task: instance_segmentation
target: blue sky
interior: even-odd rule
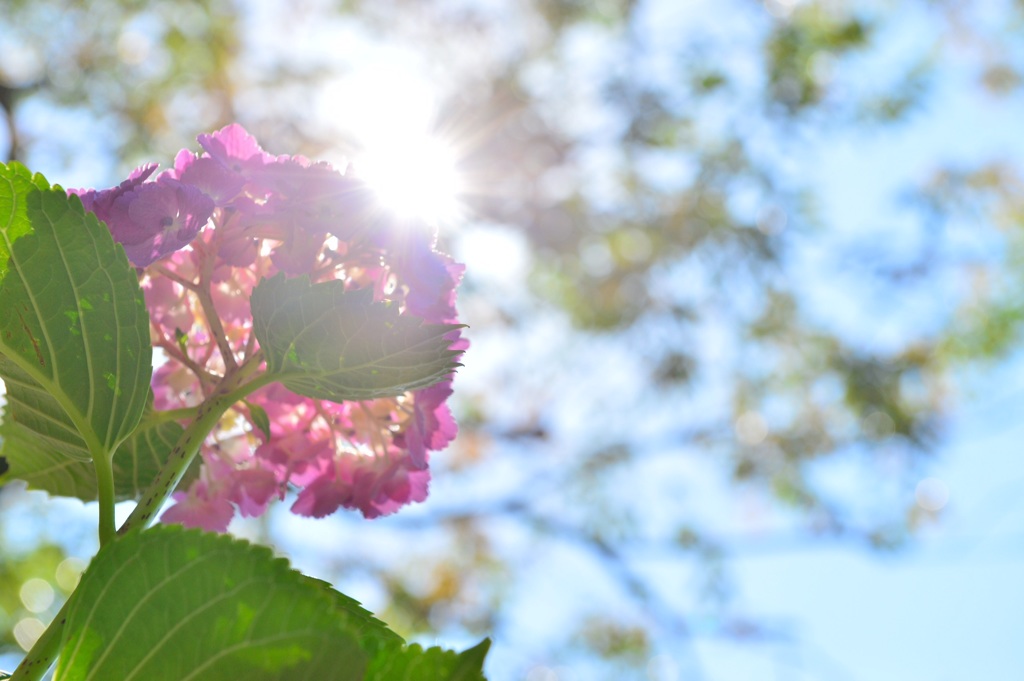
[[[1024,561],[1024,501],[1019,492],[1024,480],[1024,459],[1019,450],[1024,425],[1012,417],[1024,408],[1024,368],[1018,360],[1009,369],[971,380],[974,388],[990,387],[989,398],[964,405],[953,421],[949,442],[940,452],[933,474],[950,487],[950,500],[941,524],[927,528],[907,550],[894,554],[872,554],[855,547],[826,545],[772,555],[739,557],[733,562],[744,585],[742,600],[754,612],[783,615],[791,624],[795,639],[791,654],[795,667],[771,677],[771,654],[745,655],[748,665],[761,665],[761,675],[745,678],[909,680],[1019,679],[1024,670],[1024,649],[1018,644],[1024,628],[1024,586],[1019,578]],[[744,678],[742,670],[728,670],[733,661],[725,660],[721,674],[708,674],[708,678]]]
[[[929,475],[943,481],[950,494],[940,522],[925,528],[907,549],[893,554],[869,552],[855,546],[828,544],[734,557],[742,603],[753,613],[783,617],[793,635],[793,645],[707,647],[705,678],[849,679],[907,681],[1012,680],[1024,677],[1024,583],[1020,578],[1024,560],[1024,450],[1021,445],[1024,430],[1024,366],[1018,356],[999,366],[960,370],[953,377],[953,411]],[[901,128],[862,131],[821,141],[811,152],[823,204],[821,211],[837,229],[832,245],[875,234],[880,243],[899,243],[901,230],[914,229],[908,215],[899,215],[899,189],[922,180],[942,162],[967,166],[997,157],[1016,163],[1024,156],[1024,137],[1020,133],[1021,95],[1005,98],[980,95],[970,82],[969,64],[947,63],[935,96]],[[828,282],[828,272],[835,254],[826,242],[806,258],[812,271],[817,257],[825,259],[812,281],[823,281],[816,295],[820,315],[845,332],[883,347],[898,339],[941,323],[949,312],[947,292],[931,288],[913,292],[893,309],[870,295],[852,297],[843,280]],[[978,225],[959,225],[969,233]]]

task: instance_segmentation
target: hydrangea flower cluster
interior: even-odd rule
[[[198,138],[203,153],[181,150],[171,168],[153,177],[155,164],[140,167],[118,186],[107,190],[70,190],[107,225],[139,272],[151,320],[152,341],[169,359],[154,372],[152,383],[155,410],[178,410],[184,420],[231,373],[261,360],[250,309],[250,296],[259,280],[283,272],[286,276],[308,275],[312,282],[342,280],[347,290],[371,289],[376,300],[388,300],[402,311],[431,323],[456,323],[455,295],[464,267],[435,249],[436,234],[424,224],[401,221],[379,208],[358,175],[298,156],[271,156],[238,124]],[[299,492],[291,510],[304,516],[323,517],[341,508],[357,509],[370,519],[426,498],[429,479],[428,452],[444,448],[455,436],[456,426],[445,402],[452,392],[451,379],[392,398],[338,403],[295,395],[277,382],[259,389],[229,411],[203,445],[201,473],[163,515],[161,520],[223,532],[237,509],[243,516],[258,516],[290,489]],[[453,350],[464,350],[468,343],[454,331],[448,336]]]

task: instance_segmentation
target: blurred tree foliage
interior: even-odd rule
[[[682,13],[671,0],[507,2],[308,0],[291,3],[234,1],[6,0],[0,22],[0,104],[8,129],[7,153],[60,182],[61,168],[88,168],[99,186],[115,182],[137,161],[170,157],[199,133],[239,119],[274,153],[300,151],[312,157],[353,153],[361,142],[344,131],[345,103],[325,112],[320,95],[373,62],[361,46],[377,45],[409,52],[438,99],[435,132],[456,144],[466,187],[467,225],[443,236],[455,248],[479,229],[511,236],[529,247],[523,285],[504,289],[470,268],[462,302],[476,345],[466,361],[478,379],[458,382],[462,436],[452,449],[434,458],[438,487],[467,490],[416,513],[347,531],[404,536],[404,562],[392,554],[341,550],[329,557],[340,580],[363,574],[387,593],[387,617],[411,634],[468,630],[515,642],[513,606],[522,581],[539,569],[535,562],[568,547],[631,603],[633,610],[583,613],[574,634],[527,655],[554,663],[583,652],[639,667],[665,642],[703,633],[741,641],[784,634],[729,607],[728,553],[743,545],[699,506],[687,462],[696,459],[728,476],[735,493],[763,501],[768,526],[799,537],[848,540],[875,548],[895,548],[933,514],[914,503],[913,490],[941,436],[951,371],[960,361],[997,360],[1015,347],[1024,315],[1022,196],[1019,169],[1005,158],[966,168],[932,164],[929,177],[906,189],[902,226],[919,236],[912,248],[886,248],[884,231],[837,235],[815,192],[821,185],[809,146],[866,129],[893,136],[927,116],[941,78],[973,73],[974,96],[1010,99],[1020,93],[1022,5],[1007,2],[975,14],[969,4],[937,1],[733,0]],[[651,556],[668,557],[693,575],[687,596],[671,595],[640,567]],[[857,493],[819,484],[822,462],[853,463]],[[956,246],[964,221],[996,247],[965,253]],[[943,299],[924,321],[901,312],[930,290]],[[866,322],[852,333],[841,321],[858,310]],[[420,547],[411,540],[429,529],[442,535]],[[884,335],[875,328],[895,321],[899,333]],[[21,563],[3,564],[6,581]]]

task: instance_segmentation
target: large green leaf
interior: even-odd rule
[[[290,569],[284,559],[275,559],[269,549],[224,536],[160,525],[149,530],[132,533],[105,546],[93,561],[73,597],[55,678],[61,681],[116,679],[120,681],[220,681],[224,679],[268,680],[272,679],[362,681],[368,656],[359,646],[366,627],[382,627],[364,613],[349,613],[319,584]]]
[[[452,324],[427,324],[417,317],[400,313],[395,305],[373,301],[371,290],[346,291],[342,281],[329,281],[311,285],[307,277],[287,279],[279,275],[258,284],[251,297],[254,331],[266,356],[268,369],[290,390],[300,395],[333,401],[358,400],[397,395],[439,382],[458,366],[446,335],[462,326]]]
[[[489,645],[488,639],[463,653],[403,644],[402,639],[350,598],[332,589],[329,585],[291,570],[285,560],[274,558],[269,549],[229,537],[172,526],[160,526],[131,534],[106,545],[93,561],[74,594],[65,629],[55,680],[78,681],[106,679],[159,681],[241,679],[322,679],[326,681],[484,681],[482,668]]]
[[[364,681],[485,681],[483,670],[484,659],[490,646],[490,640],[486,639],[475,646],[461,653],[434,647],[425,650],[415,644],[403,649],[387,651],[377,656],[372,660]]]
[[[151,365],[148,316],[135,271],[107,228],[92,215],[85,213],[77,197],[68,197],[59,187],[51,188],[41,175],[32,176],[22,165],[0,165],[0,311],[0,376],[6,384],[7,400],[3,419],[14,431],[4,431],[4,437],[35,437],[40,456],[48,460],[63,458],[86,460],[99,452],[109,456],[136,426],[146,405]]]
[[[350,629],[357,633],[361,648],[371,657],[385,650],[398,649],[405,644],[403,639],[361,606],[358,601],[334,589],[329,583],[303,575],[304,580],[322,593],[332,604],[335,610],[349,625]]]
[[[69,457],[40,441],[37,434],[18,423],[3,423],[0,427],[4,440],[4,452],[11,471],[5,476],[0,474],[0,482],[5,478],[16,478],[26,481],[30,489],[43,490],[52,495],[74,497],[88,502],[97,499],[97,484],[95,470],[91,462]],[[112,462],[116,500],[138,499],[159,472],[169,453],[183,432],[182,427],[173,421],[149,425],[143,424],[116,450]],[[187,484],[194,477],[198,466],[193,466],[181,484]]]

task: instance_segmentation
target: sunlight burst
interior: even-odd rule
[[[401,216],[408,218],[417,217],[432,222],[448,222],[457,216],[459,207],[460,180],[455,168],[454,154],[439,141],[426,135],[393,138],[386,143],[373,145],[355,159],[355,168],[372,188],[383,206]]]
[[[335,117],[358,144],[360,150],[351,159],[356,171],[373,189],[382,207],[404,218],[418,218],[437,223],[453,222],[459,215],[462,183],[456,170],[457,158],[455,148],[445,143],[433,133],[437,112],[437,100],[426,78],[398,55],[378,59],[374,66],[337,82],[323,93],[325,109],[345,112]]]

